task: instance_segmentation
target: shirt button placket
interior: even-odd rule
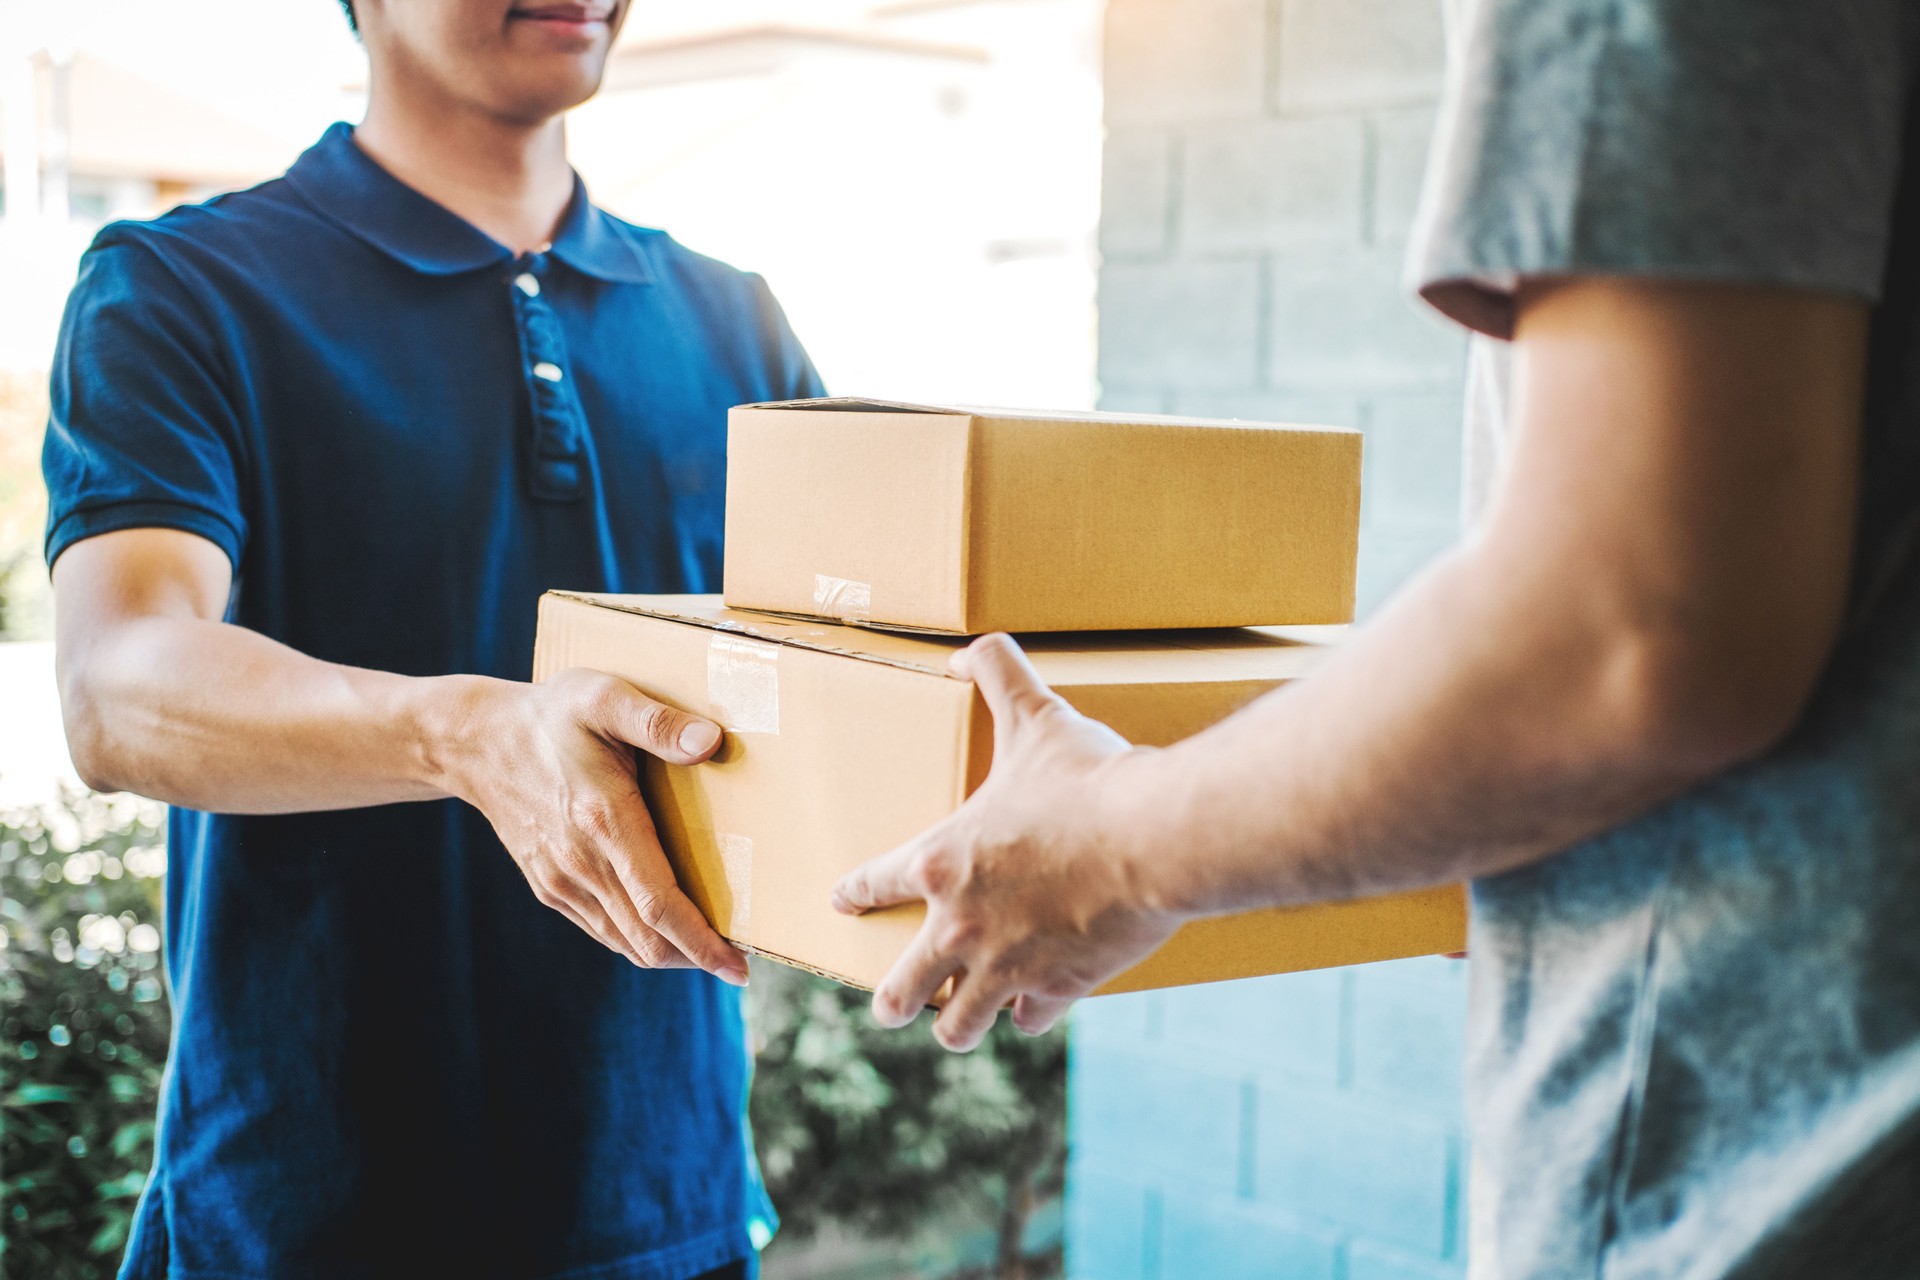
[[[585,466],[581,412],[567,375],[565,346],[558,322],[541,284],[547,257],[543,254],[529,254],[516,263],[511,280],[511,292],[521,337],[524,375],[532,416],[531,482],[535,497],[560,502],[577,498],[584,492]]]

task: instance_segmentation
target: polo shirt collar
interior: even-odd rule
[[[450,275],[508,264],[515,258],[511,251],[478,228],[387,172],[353,142],[350,125],[336,122],[287,172],[286,181],[318,212],[357,237],[415,271],[431,275]],[[592,205],[576,173],[573,196],[550,248],[553,255],[575,270],[602,280],[644,284],[651,278],[640,249],[603,212]]]

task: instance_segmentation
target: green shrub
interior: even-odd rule
[[[1023,1036],[1005,1018],[971,1055],[950,1055],[931,1040],[929,1013],[904,1030],[876,1027],[868,1013],[869,994],[772,964],[755,966],[753,1022],[758,1054],[751,1113],[764,1174],[788,1235],[802,1239],[831,1226],[868,1239],[920,1240],[934,1257],[965,1264],[935,1274],[1038,1280],[1061,1271],[1058,1212],[1065,1167],[1066,1038],[1063,1029],[1037,1039]]]
[[[154,1105],[168,1041],[169,1010],[158,964],[164,809],[132,798],[77,794],[33,812],[0,814],[0,1072],[0,1274],[35,1280],[104,1280],[112,1275],[152,1160]],[[1060,1271],[1058,1205],[1064,1158],[1064,1036],[1027,1039],[1003,1024],[975,1054],[957,1058],[938,1049],[922,1023],[902,1032],[881,1031],[866,1016],[867,995],[775,965],[755,963],[752,1010],[759,1061],[751,1108],[764,1171],[786,1225],[767,1270],[777,1276],[776,1256],[825,1228],[871,1240],[910,1243],[934,1276],[1040,1280]]]
[[[0,815],[0,1051],[0,1224],[0,1265],[8,1275],[41,1280],[90,1280],[112,1274],[153,1157],[154,1101],[168,1045],[169,1012],[159,969],[160,889],[164,864],[161,806],[133,799],[82,794],[39,811]]]

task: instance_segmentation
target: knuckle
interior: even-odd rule
[[[966,1029],[956,1025],[950,1025],[943,1020],[935,1023],[933,1030],[936,1040],[946,1049],[953,1052],[967,1052],[972,1046],[972,1037]]]
[[[1017,647],[1011,636],[1004,632],[993,632],[982,637],[974,643],[983,651],[987,651],[1000,658],[1012,658],[1017,652]]]
[[[1051,691],[1034,689],[1022,689],[1012,694],[1010,700],[1018,712],[1029,719],[1055,716],[1070,709],[1063,699]]]
[[[579,711],[587,715],[606,710],[618,682],[604,673],[584,668],[575,668],[560,672],[554,680],[574,702]]]
[[[635,719],[640,735],[649,746],[662,749],[672,749],[676,747],[679,728],[678,723],[678,713],[660,703],[647,700],[640,702],[635,711]]]
[[[638,918],[649,929],[658,930],[665,922],[668,911],[665,900],[661,895],[654,893],[641,893],[633,896],[633,905]]]
[[[1044,973],[1032,986],[1033,990],[1049,1001],[1063,1001],[1075,999],[1084,992],[1084,984],[1073,974],[1061,972]]]
[[[650,935],[634,940],[633,948],[641,963],[648,968],[666,968],[672,957],[671,951],[659,937]]]
[[[580,832],[595,838],[606,838],[612,835],[616,824],[612,807],[605,798],[597,795],[589,795],[572,799],[567,806],[566,811],[569,824]],[[580,857],[584,856],[577,847],[569,846],[563,856]]]
[[[951,919],[939,927],[934,936],[935,948],[942,954],[951,955],[970,951],[983,937],[983,929],[976,922],[962,919]]]
[[[1027,966],[1016,950],[1001,950],[985,958],[984,963],[979,966],[982,975],[998,984],[1010,986],[1032,985],[1022,981]]]
[[[573,883],[589,880],[594,861],[593,857],[584,847],[570,846],[557,852],[552,859],[554,879]]]
[[[965,879],[965,870],[961,858],[946,846],[935,846],[920,854],[918,871],[921,882],[930,896],[944,896],[961,887]]]

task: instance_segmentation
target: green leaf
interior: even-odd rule
[[[87,1248],[89,1253],[95,1256],[117,1254],[125,1245],[130,1233],[132,1215],[115,1215],[102,1225],[89,1242]]]
[[[123,1174],[119,1177],[103,1183],[96,1189],[100,1198],[108,1200],[137,1198],[145,1188],[149,1175],[145,1170],[134,1170]]]
[[[152,1120],[141,1120],[120,1125],[111,1141],[111,1150],[116,1157],[125,1158],[152,1144],[156,1123]]]

